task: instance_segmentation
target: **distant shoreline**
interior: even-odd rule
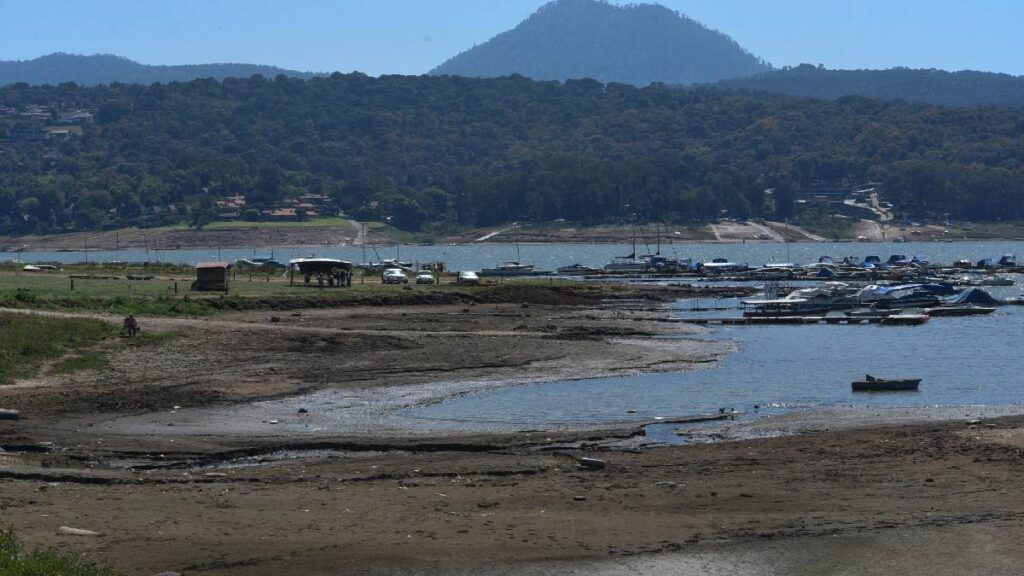
[[[438,235],[414,234],[379,225],[367,230],[366,246],[468,245],[479,244],[629,244],[634,240],[639,244],[673,243],[706,244],[849,242],[891,242],[898,237],[910,242],[979,241],[1024,241],[1024,223],[973,224],[968,228],[946,228],[935,225],[906,227],[863,221],[862,227],[853,227],[838,237],[824,237],[797,226],[772,222],[728,222],[703,226],[676,226],[663,224],[578,226],[571,223],[511,224]],[[284,248],[307,249],[349,247],[361,247],[356,226],[319,226],[312,222],[301,227],[261,223],[250,226],[236,226],[196,230],[180,227],[145,229],[130,228],[121,230],[21,236],[0,236],[0,253],[9,254],[55,251],[70,252],[101,252],[119,250],[189,250],[259,248]]]

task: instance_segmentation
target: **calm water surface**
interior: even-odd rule
[[[455,246],[440,245],[366,248],[365,257],[362,247],[252,248],[225,249],[89,251],[87,259],[92,262],[118,261],[137,262],[159,262],[191,264],[201,261],[273,256],[282,261],[313,254],[356,262],[399,257],[402,261],[415,262],[445,261],[454,270],[478,270],[517,257],[517,246],[510,244],[471,244]],[[775,243],[739,244],[685,243],[663,244],[661,253],[673,257],[709,261],[716,256],[757,266],[766,262],[816,262],[821,255],[830,255],[836,257],[877,255],[886,260],[890,254],[922,254],[937,262],[950,263],[960,258],[969,258],[976,261],[984,257],[997,257],[1005,253],[1016,253],[1024,257],[1024,241],[963,242],[880,243]],[[604,244],[522,244],[518,252],[522,261],[532,263],[540,270],[553,270],[561,266],[576,263],[592,266],[600,266],[610,261],[612,257],[626,255],[633,249],[630,245]],[[87,260],[84,252],[39,252],[21,252],[20,258],[27,262],[52,262],[73,263]],[[16,253],[2,253],[0,262],[18,257]],[[647,253],[648,247],[642,244],[637,247],[638,253]],[[649,246],[651,253],[657,248],[653,245]]]
[[[566,381],[504,388],[407,411],[406,416],[444,420],[498,422],[520,424],[599,423],[625,422],[714,411],[723,406],[750,412],[756,404],[764,414],[820,406],[878,406],[1009,405],[1024,404],[1024,360],[1020,339],[1024,331],[1024,307],[1001,307],[993,315],[961,318],[936,318],[918,327],[846,326],[742,326],[716,327],[710,338],[733,340],[738,349],[715,367],[694,371]],[[867,374],[886,377],[923,377],[921,389],[915,393],[851,393],[850,382]]]

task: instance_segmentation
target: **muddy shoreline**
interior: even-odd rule
[[[888,241],[894,238],[925,241],[966,240],[992,241],[997,240],[1020,240],[1024,227],[1012,224],[977,225],[969,229],[948,230],[942,226],[902,227],[863,220],[839,238],[825,238],[797,226],[775,222],[757,223],[726,222],[704,226],[641,225],[635,229],[628,225],[579,226],[549,223],[513,227],[509,225],[488,229],[468,230],[452,235],[420,239],[442,244],[506,243],[516,241],[523,243],[562,243],[629,244],[636,234],[648,241],[699,243],[747,243],[853,241],[861,239]],[[406,233],[386,228],[372,228],[367,238],[360,240],[357,226],[317,226],[308,223],[302,226],[259,225],[197,230],[181,228],[131,229],[20,236],[0,236],[1,253],[15,254],[20,250],[28,254],[39,251],[66,251],[130,249],[168,250],[183,249],[254,248],[306,248],[313,250],[324,247],[359,246],[361,241],[374,245],[392,245],[398,242],[413,244]]]
[[[685,445],[644,449],[643,427],[633,421],[614,426],[452,428],[399,416],[405,407],[514,383],[703,367],[731,351],[699,328],[660,322],[661,312],[577,305],[478,304],[299,310],[271,322],[267,311],[222,313],[211,319],[146,318],[146,329],[174,335],[152,348],[114,347],[109,369],[66,375],[48,374],[0,388],[3,404],[23,410],[23,421],[0,421],[0,508],[25,541],[71,551],[135,575],[171,570],[189,574],[560,574],[568,570],[672,572],[691,566],[706,573],[835,574],[835,557],[872,558],[857,574],[926,574],[957,566],[956,573],[990,573],[1024,559],[1013,542],[1024,536],[1024,418],[1019,407],[966,407],[895,410],[822,410],[700,426]],[[61,525],[98,530],[98,538],[54,536]],[[579,467],[583,456],[603,461],[601,469]],[[953,559],[939,553],[958,542],[965,548]],[[987,557],[968,548],[985,540]],[[935,554],[907,553],[919,545]]]

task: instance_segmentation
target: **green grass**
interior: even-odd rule
[[[27,551],[17,539],[12,530],[0,530],[0,574],[10,576],[117,576],[118,572],[87,563],[70,555],[42,549]]]
[[[62,360],[54,366],[53,372],[60,374],[70,373],[83,370],[100,369],[109,366],[109,358],[106,352],[95,350],[89,350]]]
[[[98,320],[74,318],[58,318],[15,313],[0,313],[0,362],[0,384],[7,383],[17,378],[33,373],[43,361],[59,357],[67,352],[84,350],[115,335],[117,331],[114,326]],[[94,358],[78,361],[81,366],[94,364],[100,361]],[[74,362],[65,368],[74,367]]]
[[[128,281],[124,272],[111,273],[117,278],[97,279],[75,279],[75,291],[71,291],[69,273],[81,273],[84,269],[76,267],[49,274],[28,274],[0,267],[0,307],[70,311],[96,311],[122,316],[130,313],[141,316],[203,316],[231,310],[290,310],[302,308],[324,308],[354,306],[400,305],[519,301],[513,286],[558,287],[565,283],[553,279],[491,282],[475,287],[456,286],[451,276],[444,276],[442,285],[382,285],[376,275],[364,278],[357,274],[351,287],[320,289],[302,286],[301,279],[293,286],[278,274],[270,275],[238,273],[232,282],[229,295],[213,292],[189,292],[193,273],[170,270],[157,272],[157,278],[144,281]],[[614,297],[627,289],[607,286],[599,289],[608,293],[603,297]],[[543,298],[541,291],[530,297]],[[582,291],[584,287],[575,286],[573,290]],[[179,291],[174,291],[175,281]]]

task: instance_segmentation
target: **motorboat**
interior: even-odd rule
[[[929,320],[930,316],[926,314],[910,314],[902,313],[888,316],[881,318],[879,322],[881,325],[894,326],[914,326],[923,324]]]
[[[576,263],[571,265],[561,267],[557,269],[557,273],[563,275],[583,275],[599,273],[600,269]]]
[[[703,263],[701,266],[701,272],[714,273],[743,272],[749,270],[749,265],[744,263],[745,264],[731,262],[723,258],[715,258],[709,263]]]
[[[534,274],[534,266],[531,264],[525,264],[518,261],[508,261],[498,265],[494,268],[486,268],[481,270],[479,275],[483,277],[492,276],[525,276]]]
[[[829,312],[830,308],[826,303],[814,302],[804,298],[787,296],[786,298],[760,299],[743,300],[741,303],[743,308],[743,316],[750,318],[761,318],[807,316],[823,316]]]
[[[857,293],[857,300],[864,305],[873,305],[878,308],[899,308],[934,307],[940,305],[940,299],[921,284],[907,284],[894,286],[868,286]]]
[[[871,307],[866,309],[850,310],[843,313],[850,318],[882,318],[902,313],[902,309],[879,309]]]
[[[605,272],[618,273],[641,273],[647,271],[649,264],[631,254],[630,256],[614,257],[612,261],[604,265],[603,269]]]
[[[852,381],[852,391],[914,391],[918,390],[921,380],[920,378],[914,379],[893,379],[877,378],[870,375],[866,375],[864,380]]]
[[[858,307],[859,303],[855,295],[851,292],[846,284],[836,282],[826,284],[820,287],[796,289],[785,298],[792,299],[802,299],[828,310],[845,310]]]

